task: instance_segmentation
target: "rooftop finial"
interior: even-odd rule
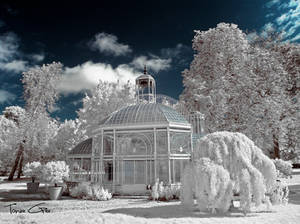
[[[147,74],[147,69],[145,64],[144,67],[144,74]]]

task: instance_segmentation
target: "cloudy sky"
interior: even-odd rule
[[[0,112],[7,106],[14,105],[25,106],[22,97],[21,73],[34,66],[59,61],[64,65],[63,79],[58,87],[61,93],[61,97],[52,116],[58,117],[62,120],[76,117],[76,111],[82,105],[81,100],[85,93],[96,85],[99,79],[106,81],[122,81],[133,80],[142,72],[144,64],[148,66],[149,73],[153,75],[157,82],[157,92],[177,99],[182,91],[182,81],[181,72],[188,67],[193,57],[193,52],[191,45],[195,30],[205,30],[215,27],[219,22],[235,23],[245,32],[261,32],[270,28],[284,32],[286,41],[300,42],[300,0],[210,0],[178,1],[174,0],[154,1],[112,1],[79,1],[82,3],[71,3],[71,1],[18,1],[10,1],[2,0],[0,4]]]

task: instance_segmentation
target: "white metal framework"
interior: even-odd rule
[[[119,193],[126,193],[129,185],[135,187],[135,191],[146,191],[146,185],[154,183],[157,178],[167,184],[179,182],[181,173],[187,161],[190,160],[192,149],[192,135],[191,126],[183,117],[174,110],[164,105],[152,103],[146,104],[137,104],[128,108],[124,108],[113,114],[99,125],[99,129],[95,130],[94,137],[86,140],[78,145],[70,152],[68,156],[72,172],[72,177],[74,181],[86,181],[99,182],[107,187],[111,187],[112,191]]]

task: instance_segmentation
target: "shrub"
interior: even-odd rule
[[[281,160],[283,159],[279,159],[275,158],[277,159],[273,160],[274,163],[277,171],[277,177],[281,177],[286,178],[291,177],[292,173],[292,167],[293,167],[291,163],[287,161]]]
[[[289,190],[287,185],[283,183],[279,180],[277,180],[272,192],[271,191],[270,197],[270,201],[271,199],[272,204],[282,204],[286,205],[288,202],[288,200]]]
[[[83,182],[76,186],[70,190],[70,196],[76,198],[90,200],[96,200],[100,201],[109,200],[112,198],[112,194],[108,192],[108,190],[103,188],[103,187],[98,185],[87,183],[89,182]]]
[[[27,163],[24,167],[23,172],[25,176],[30,176],[32,178],[32,182],[36,181],[35,180],[35,179],[40,178],[42,173],[41,174],[42,166],[40,162],[30,162],[32,163]]]
[[[151,189],[151,193],[150,200],[154,200],[167,201],[171,200],[176,199],[178,200],[180,197],[181,185],[180,183],[169,185],[164,186],[163,182],[161,181],[158,185],[158,179],[154,185],[153,185]]]
[[[47,181],[53,183],[57,186],[57,184],[63,182],[63,181],[68,179],[69,175],[69,167],[70,166],[66,165],[65,161],[50,161],[43,166],[42,171],[43,176],[46,182]]]

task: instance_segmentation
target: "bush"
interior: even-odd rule
[[[44,178],[45,181],[48,181],[55,184],[56,187],[58,185],[56,184],[63,182],[63,181],[68,179],[69,175],[69,167],[70,166],[66,165],[65,161],[51,161],[47,163],[42,167],[42,174]]]
[[[83,182],[76,186],[74,188],[70,189],[70,196],[76,198],[88,200],[95,200],[102,201],[109,200],[112,198],[112,194],[108,192],[109,191],[105,189],[101,186],[93,184],[91,184],[87,182]]]
[[[288,200],[289,190],[287,185],[283,183],[279,180],[277,180],[272,192],[271,191],[270,197],[270,201],[271,199],[272,204],[282,204],[286,205],[288,202]]]
[[[277,177],[280,177],[287,178],[292,176],[292,169],[293,167],[291,163],[287,161],[281,160],[283,159],[279,159],[275,158],[277,159],[273,160],[274,163],[277,171]]]
[[[161,181],[158,185],[158,179],[155,184],[152,186],[151,191],[151,195],[149,199],[152,200],[154,200],[167,201],[176,199],[177,201],[180,197],[181,185],[180,183],[169,185],[164,186],[163,182]]]
[[[24,168],[23,171],[24,175],[26,176],[30,176],[32,178],[32,182],[36,181],[35,180],[35,179],[40,178],[42,173],[41,174],[42,166],[40,162],[30,162],[32,163],[27,163]]]

